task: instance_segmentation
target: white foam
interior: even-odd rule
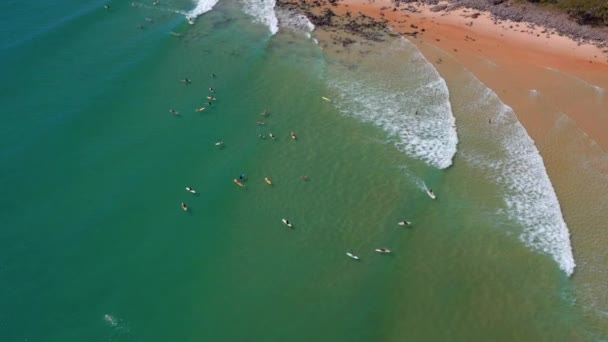
[[[217,4],[219,0],[197,0],[195,8],[186,13],[185,14],[186,17],[188,21],[192,24],[196,18],[205,13],[210,11]]]
[[[475,127],[471,133],[475,135],[480,145],[489,144],[500,146],[500,153],[494,148],[490,151],[480,148],[473,153],[466,151],[462,153],[464,159],[478,167],[501,187],[506,207],[504,211],[510,219],[520,223],[523,228],[519,237],[525,244],[535,250],[550,255],[564,272],[571,276],[575,267],[568,230],[554,189],[547,174],[543,160],[532,140],[518,120],[512,109],[500,101],[497,95],[475,78],[475,84],[470,85],[469,93],[480,97],[477,107],[468,109],[475,113],[484,112],[492,116],[491,130]]]
[[[301,14],[297,13],[293,11],[282,9],[277,9],[276,14],[278,21],[280,27],[290,29],[294,31],[303,33],[307,38],[311,38],[311,34],[315,28],[314,24],[305,16]]]
[[[245,12],[255,18],[255,21],[259,22],[267,26],[271,33],[273,35],[277,33],[279,29],[277,15],[276,17],[275,8],[276,0],[242,0]]]
[[[447,85],[434,68],[413,45],[405,40],[396,40],[388,46],[373,47],[361,46],[368,58],[374,59],[370,67],[362,72],[357,71],[364,68],[361,63],[354,65],[355,70],[348,66],[343,66],[330,73],[329,85],[338,93],[338,101],[333,101],[343,114],[353,116],[365,122],[370,122],[381,127],[391,136],[396,138],[395,146],[410,156],[422,160],[435,167],[442,169],[449,167],[456,152],[458,142],[454,117],[451,110]],[[383,69],[389,61],[397,61],[398,65]]]

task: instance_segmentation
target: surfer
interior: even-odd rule
[[[196,190],[194,190],[194,189],[190,187],[186,187],[185,189],[187,189],[185,190],[193,194],[196,194]]]
[[[105,10],[110,10],[110,5],[105,5],[103,6]]]
[[[191,82],[191,80],[190,79],[186,77],[185,79],[180,80],[181,83],[186,84],[190,84]]]
[[[222,140],[218,140],[215,144],[215,146],[222,147],[224,143],[223,142]]]
[[[181,209],[182,207],[183,211],[188,211],[188,207],[186,203],[182,202],[181,205]]]
[[[173,109],[170,109],[169,111],[172,115],[177,116],[179,115],[179,112]]]
[[[216,75],[213,73],[210,74],[210,75],[212,78],[216,78]]]
[[[264,139],[265,138],[263,134],[259,133],[261,134],[258,134],[258,138],[260,139]]]
[[[411,222],[407,221],[403,220],[405,221],[402,221],[398,222],[398,225],[405,226],[411,225]]]
[[[114,317],[109,314],[105,314],[104,316],[104,320],[109,323],[109,324],[113,326],[117,325],[117,323]]]
[[[297,140],[297,136],[296,136],[295,132],[291,131],[291,134],[290,132],[291,137],[293,140]]]
[[[390,250],[388,249],[382,248],[379,248],[375,249],[375,252],[382,253],[386,253],[384,254],[390,253]]]
[[[215,92],[214,88],[210,87],[209,90],[212,94],[213,93]]]
[[[283,218],[282,221],[287,227],[288,225],[288,227],[293,229],[293,227],[289,220],[288,220],[285,218]]]
[[[276,137],[271,133],[269,133],[269,137],[274,140],[276,140]]]
[[[194,110],[197,112],[201,112],[205,110],[207,108],[205,107],[201,107]]]
[[[207,99],[212,101],[216,101],[216,98],[211,96],[207,96]]]
[[[257,121],[257,125],[262,126],[266,125],[265,124],[265,122],[261,120],[259,121]]]
[[[153,4],[154,5],[156,6],[157,5],[161,2],[159,1],[154,1]]]

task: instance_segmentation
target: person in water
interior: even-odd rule
[[[239,180],[244,181],[246,178],[247,177],[246,174],[242,173],[244,174],[239,175]]]
[[[213,78],[216,78],[216,75],[212,73],[209,75]]]

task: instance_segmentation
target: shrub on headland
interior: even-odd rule
[[[608,26],[608,0],[557,0],[556,3],[557,6],[566,10],[568,14],[580,24],[585,25],[604,26]]]

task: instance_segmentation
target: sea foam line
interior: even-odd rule
[[[522,242],[536,251],[550,255],[567,275],[572,275],[575,265],[570,240],[570,236],[554,189],[551,183],[542,158],[533,141],[510,107],[501,102],[498,96],[480,81],[471,75],[475,82],[469,85],[467,91],[472,96],[478,97],[479,101],[469,101],[467,105],[476,107],[463,109],[475,113],[487,113],[492,115],[491,129],[481,129],[475,126],[467,135],[474,135],[481,147],[472,152],[462,150],[462,156],[466,161],[479,168],[502,188],[506,207],[504,211],[509,219],[519,223],[523,228],[519,236]],[[482,148],[486,145],[499,147],[499,151]]]
[[[380,127],[391,136],[397,138],[395,146],[410,156],[422,160],[435,167],[442,169],[449,167],[456,152],[458,141],[455,125],[455,119],[452,113],[447,85],[434,68],[411,43],[403,39],[394,41],[388,46],[360,47],[367,54],[366,59],[373,58],[372,64],[367,68],[361,63],[337,67],[330,73],[328,83],[338,94],[338,101],[333,101],[343,114],[356,117],[365,122],[370,122]],[[391,61],[398,62],[387,69],[383,68]],[[352,49],[358,48],[353,45]]]
[[[279,31],[278,20],[275,11],[276,0],[242,0],[243,6],[243,10],[248,14],[254,17],[254,20],[263,24],[267,26],[273,36],[275,34]]]

